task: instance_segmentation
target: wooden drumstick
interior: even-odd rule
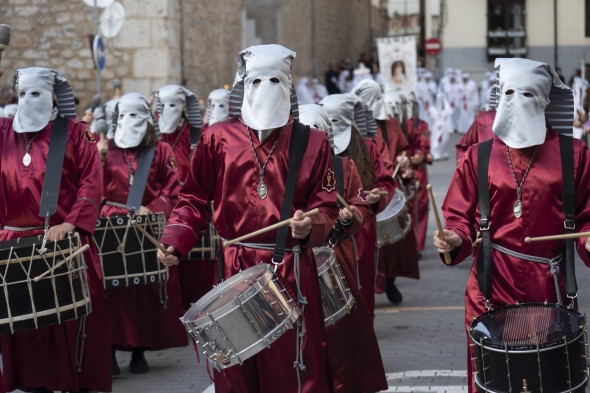
[[[572,239],[585,238],[590,237],[590,232],[582,232],[578,233],[564,234],[547,236],[535,237],[525,237],[524,241],[527,243],[542,241],[559,240]]]
[[[392,175],[392,179],[393,178],[395,179],[401,167],[402,163],[401,162],[397,162],[399,163],[397,164]]]
[[[360,224],[364,223],[363,222],[363,219],[359,216],[352,210],[350,206],[343,198],[340,194],[336,193],[337,198],[342,205],[351,213],[356,221]]]
[[[40,281],[43,278],[54,271],[56,269],[62,266],[71,260],[87,250],[90,246],[86,244],[80,248],[49,269],[40,275],[35,277],[34,277],[33,281],[36,282]]]
[[[381,190],[379,191],[374,192],[368,191],[367,194],[380,195],[388,195],[388,191]]]
[[[245,235],[239,237],[232,240],[227,240],[223,242],[223,245],[226,246],[254,237],[259,235],[279,228],[288,225],[290,219],[287,219],[255,231]],[[319,209],[316,208],[302,214],[302,218],[309,217],[319,213]]]
[[[437,208],[436,203],[432,189],[432,184],[427,184],[426,188],[429,194],[429,198],[432,206],[439,235],[438,236],[439,239],[445,241],[445,238],[441,221]],[[444,255],[445,264],[450,265],[452,261],[450,253],[446,252],[442,255]]]
[[[151,242],[163,253],[167,256],[171,255],[171,253],[156,239],[138,224],[136,220],[132,220],[130,223],[131,225],[139,230],[144,234],[147,239]]]

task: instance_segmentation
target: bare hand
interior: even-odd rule
[[[413,165],[417,166],[421,164],[422,164],[423,160],[424,160],[424,156],[420,154],[415,154],[415,155],[410,158],[412,159],[410,159]]]
[[[102,160],[106,159],[106,155],[108,151],[108,142],[106,138],[104,140],[102,137],[102,133],[100,141],[97,142],[97,147],[100,154]]]
[[[169,253],[169,255],[165,255],[162,251],[158,249],[157,256],[158,260],[163,264],[167,266],[174,266],[179,264],[179,260],[177,256],[173,254],[175,250],[174,246],[170,246],[166,249]]]
[[[152,213],[153,212],[144,206],[140,206],[139,213],[139,214],[143,215],[147,215]]]
[[[74,225],[66,222],[50,227],[47,232],[47,240],[54,241],[62,240],[66,238],[67,234],[72,232],[76,229]]]
[[[437,249],[439,253],[447,253],[452,251],[456,248],[461,246],[463,240],[459,235],[454,232],[449,230],[443,229],[443,233],[445,237],[445,240],[442,240],[438,237],[439,233],[438,231],[435,231],[433,238],[434,242],[434,245]]]
[[[413,170],[411,168],[407,168],[402,170],[401,175],[403,179],[408,179],[413,178],[414,174]]]
[[[410,163],[410,159],[405,155],[405,152],[398,156],[397,157],[396,159],[398,163],[401,163],[401,167],[404,168],[405,168],[409,167]]]
[[[382,196],[377,193],[383,191],[382,189],[378,188],[374,188],[367,193],[366,194],[366,202],[371,205],[379,202],[381,197]]]
[[[292,231],[292,237],[296,239],[304,239],[310,234],[312,226],[312,222],[310,217],[301,218],[303,214],[303,211],[297,210],[294,215],[289,221],[289,226]]]
[[[342,209],[341,209],[338,216],[338,220],[343,221],[347,221],[351,219],[352,219],[352,215],[348,209],[344,208]],[[352,205],[351,208],[352,209],[353,209]]]

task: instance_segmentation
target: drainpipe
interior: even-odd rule
[[[314,78],[318,78],[316,46],[316,0],[311,0],[311,45],[312,67],[312,74]]]
[[[182,86],[186,86],[187,82],[186,78],[185,61],[185,29],[184,6],[184,0],[179,0],[180,24],[180,31],[179,35],[180,41],[180,77]]]

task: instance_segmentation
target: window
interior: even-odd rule
[[[488,0],[488,35],[487,39],[488,45],[488,60],[491,61],[498,57],[524,57],[527,55],[525,22],[525,0]],[[590,0],[585,1],[590,3]]]

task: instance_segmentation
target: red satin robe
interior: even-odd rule
[[[387,278],[402,276],[413,278],[419,278],[418,253],[417,254],[416,236],[413,231],[409,231],[405,237],[394,244],[381,247],[378,251],[378,260],[377,273],[374,288],[375,293],[381,293],[385,291]],[[387,130],[390,142],[388,146],[390,156],[395,158],[403,153],[411,154],[411,147],[399,124],[395,118],[390,118],[387,122]],[[378,124],[380,131],[375,138],[376,141],[383,140],[381,124]]]
[[[177,271],[176,267],[170,267],[166,289],[168,298],[166,310],[162,310],[160,303],[160,284],[152,284],[119,288],[110,288],[106,290],[108,307],[111,319],[112,345],[125,348],[136,347],[143,347],[154,350],[185,346],[189,343],[184,328],[179,319],[183,314],[182,302]],[[177,175],[177,166],[171,148],[166,144],[158,141],[141,204],[153,212],[163,212],[167,218],[176,202],[180,186]],[[109,142],[109,149],[104,167],[104,199],[108,201],[125,204],[129,193],[129,171],[127,161],[132,162],[133,172],[137,167],[137,149],[118,149],[114,143]],[[130,213],[127,209],[104,204],[101,210],[101,217],[124,215]]]
[[[506,146],[498,137],[494,137],[489,166],[488,178],[491,210],[490,215],[490,232],[492,241],[509,249],[530,255],[552,258],[560,254],[563,247],[563,241],[552,241],[525,243],[523,238],[564,233],[564,216],[562,210],[562,179],[559,142],[557,133],[548,129],[545,144],[540,145],[533,163],[525,180],[522,192],[522,216],[518,219],[514,217],[513,205],[516,200],[516,186],[509,164]],[[554,279],[548,266],[518,259],[492,249],[493,268],[491,305],[494,309],[519,302],[556,302]],[[453,253],[453,264],[458,264],[472,254],[472,243],[479,228],[479,215],[477,189],[477,144],[468,149],[451,182],[442,209],[446,222],[446,228],[460,235],[463,241],[462,246]],[[590,158],[588,149],[581,141],[573,139],[574,149],[576,231],[582,232],[590,230],[590,200],[587,195],[590,182]],[[473,249],[473,263],[466,290],[465,326],[467,330],[473,318],[485,312],[483,295],[478,289],[475,260],[478,249]],[[529,163],[534,147],[523,149],[510,149],[516,177],[520,182]],[[584,238],[577,242],[579,254],[586,265],[590,267],[590,256],[584,247]],[[561,296],[566,299],[563,287],[563,280],[560,275]],[[471,361],[468,361],[468,374],[471,388]],[[564,262],[559,266],[564,272]]]
[[[212,289],[215,282],[215,259],[209,260],[203,260],[199,258],[185,259],[177,266],[182,297],[183,309],[189,309],[191,304],[195,302],[205,294]],[[190,126],[187,120],[172,134],[160,134],[160,140],[168,143],[172,149],[178,165],[178,174],[179,180],[183,183],[189,171],[190,163]]]
[[[418,166],[413,166],[413,170],[416,187],[416,199],[409,200],[408,207],[412,216],[412,223],[415,232],[417,243],[417,247],[420,252],[424,250],[428,221],[429,199],[426,187],[428,183],[428,174],[427,165],[425,161]],[[410,138],[411,150],[411,156],[418,154],[422,155],[425,159],[430,152],[430,135],[427,123],[419,119],[418,127],[415,124],[414,119],[407,120],[407,131]]]
[[[289,146],[293,123],[287,124],[282,131],[275,131],[260,143],[256,133],[236,119],[211,125],[200,139],[192,158],[190,172],[162,238],[162,243],[174,246],[184,256],[206,230],[212,219],[221,238],[232,239],[278,222],[285,188]],[[323,245],[339,213],[333,179],[332,157],[325,133],[312,129],[297,179],[291,215],[298,209],[306,211],[319,207],[320,213],[311,217],[312,229],[308,238],[298,242],[288,234],[287,247],[302,246],[300,261],[301,290],[308,303],[305,307],[304,320],[306,331],[303,358],[307,369],[302,375],[303,393],[328,392],[325,365],[325,335],[316,268],[311,248]],[[270,346],[239,366],[232,367],[215,374],[215,392],[297,392],[297,378],[293,363],[295,359],[296,330],[292,328]],[[224,248],[224,277],[230,277],[242,270],[262,262],[271,263],[272,252],[248,247],[232,245]],[[261,164],[265,162],[275,142],[276,147],[267,164],[264,181],[268,188],[268,195],[263,201],[255,191],[259,183],[259,169],[255,161],[249,134]],[[293,254],[288,252],[276,271],[289,282],[292,291],[296,291]],[[273,244],[276,238],[275,230],[247,240],[247,242]],[[210,208],[211,199],[214,203],[213,214]]]
[[[350,226],[346,227],[347,236],[338,241],[334,250],[352,294],[355,299],[355,303],[349,313],[335,323],[326,328],[327,344],[328,375],[333,392],[373,392],[387,389],[387,383],[377,339],[373,327],[373,322],[364,304],[358,281],[357,259],[353,235],[361,226],[356,220],[352,219]],[[349,205],[356,207],[364,220],[373,221],[373,211],[365,202],[365,197],[362,184],[354,162],[350,158],[343,157],[344,189],[343,197]]]
[[[456,158],[458,164],[460,162],[469,146],[493,138],[494,134],[492,128],[496,112],[494,109],[489,111],[480,111],[465,135],[459,140],[455,146],[456,148]]]
[[[104,325],[107,318],[101,270],[91,236],[95,227],[102,192],[102,170],[96,142],[85,123],[69,119],[65,154],[57,209],[50,219],[51,226],[66,222],[75,225],[83,243],[92,247],[84,253],[91,297],[92,311],[86,318],[86,338],[83,346],[81,373],[76,372],[76,352],[78,331],[81,324],[79,319],[1,337],[2,353],[6,387],[9,392],[16,389],[28,390],[44,386],[50,390],[78,391],[80,387],[101,391],[111,391],[111,359],[108,336],[105,332]],[[2,118],[0,122],[0,214],[1,226],[28,227],[43,227],[44,219],[38,216],[50,136],[51,123],[36,134],[30,148],[31,164],[27,167],[21,162],[25,153],[26,139],[25,134],[15,132],[12,127],[13,118]],[[0,240],[9,240],[43,234],[43,229],[35,229],[22,232],[16,232],[3,229],[0,233]]]
[[[359,271],[361,290],[366,307],[372,320],[374,315],[375,299],[374,290],[377,265],[376,230],[376,221],[374,215],[371,220],[367,220],[359,230],[354,235],[356,243],[358,247]],[[388,192],[388,196],[382,196],[377,204],[372,205],[374,213],[382,212],[393,197],[395,189],[395,184],[392,177],[393,171],[393,165],[389,156],[386,150],[380,154],[377,150],[377,144],[374,139],[364,138],[365,146],[373,163],[373,169],[375,174],[376,182],[375,186]]]

